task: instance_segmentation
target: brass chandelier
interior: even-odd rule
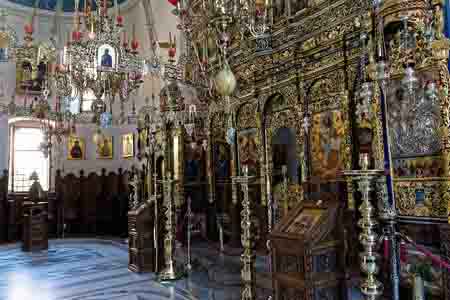
[[[263,55],[271,52],[271,36],[270,31],[273,23],[272,16],[272,5],[271,0],[202,0],[200,7],[200,15],[193,12],[198,9],[193,7],[193,1],[185,0],[181,0],[177,2],[177,10],[180,20],[179,28],[183,31],[186,39],[191,41],[200,70],[207,85],[214,85],[215,90],[229,102],[229,98],[233,93],[236,87],[236,79],[228,63],[228,54],[234,38],[236,35],[243,45],[247,45],[245,41],[254,40],[256,45],[255,51]],[[207,28],[206,37],[203,41],[202,45],[197,45],[192,39],[191,34],[195,26],[200,26]],[[214,60],[210,61],[209,52],[210,45],[214,43],[220,53],[217,61]],[[208,79],[216,69],[218,65],[219,70],[214,76],[214,81]]]
[[[107,123],[112,121],[111,113],[106,113],[108,100],[111,104],[118,97],[122,103],[127,101],[132,91],[138,89],[143,80],[143,61],[138,54],[139,43],[135,36],[135,30],[134,25],[131,42],[123,28],[124,17],[120,13],[115,0],[115,16],[109,16],[108,11],[108,5],[107,0],[97,0],[97,11],[93,12],[89,3],[85,2],[84,10],[80,12],[79,0],[75,0],[74,25],[68,43],[60,53],[59,63],[56,68],[53,78],[58,95],[70,99],[78,98],[82,100],[85,94],[90,90],[96,96],[91,108],[97,122]]]

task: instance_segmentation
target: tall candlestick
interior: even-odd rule
[[[223,230],[223,226],[221,223],[219,226],[219,238],[220,248],[220,252],[223,253],[224,251],[224,243]]]

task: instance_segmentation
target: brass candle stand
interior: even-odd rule
[[[172,176],[169,172],[167,176],[163,183],[165,192],[164,199],[165,212],[166,218],[166,222],[165,226],[166,232],[164,240],[164,249],[165,267],[158,275],[159,281],[166,281],[177,280],[182,276],[182,272],[178,269],[174,256],[175,244],[175,236],[176,222],[174,208],[174,198],[173,194],[174,186],[176,181],[172,177]]]
[[[186,268],[189,273],[192,269],[191,258],[191,241],[192,221],[192,217],[193,215],[191,205],[191,199],[192,198],[188,197],[187,202],[188,206],[187,211],[186,217],[187,215],[187,259]]]
[[[241,256],[241,300],[256,300],[256,286],[255,259],[253,233],[252,235],[253,230],[252,215],[253,215],[252,204],[249,195],[249,184],[253,182],[256,178],[255,176],[248,176],[248,167],[244,165],[243,172],[243,176],[237,176],[232,178],[233,184],[240,184],[243,194],[241,217],[241,225],[242,231],[241,236],[241,240],[244,250]]]
[[[160,220],[159,217],[158,190],[157,173],[153,173],[154,187],[154,191],[153,189],[154,195],[153,194],[154,202],[154,230],[153,228],[154,234],[154,238],[155,260],[155,273],[159,272],[159,224]]]
[[[360,162],[361,170],[343,171],[344,175],[352,178],[357,184],[362,196],[362,203],[359,208],[361,215],[358,225],[361,229],[359,239],[364,249],[364,251],[360,253],[360,262],[361,270],[366,274],[366,278],[362,280],[360,287],[361,291],[368,300],[375,300],[381,296],[383,292],[383,285],[376,277],[379,270],[379,267],[377,263],[378,257],[376,250],[379,239],[379,237],[375,230],[378,224],[378,223],[375,217],[375,209],[370,200],[369,195],[372,188],[372,184],[375,179],[383,175],[383,170],[368,170],[369,159],[367,154],[360,154]]]

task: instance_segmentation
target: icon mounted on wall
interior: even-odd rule
[[[98,48],[97,57],[97,64],[99,68],[104,69],[111,69],[115,68],[116,64],[116,53],[115,48],[108,44],[104,44]]]

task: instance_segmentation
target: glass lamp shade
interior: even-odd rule
[[[219,94],[223,96],[231,96],[235,89],[237,84],[236,78],[235,77],[229,66],[226,64],[222,70],[216,75],[215,81],[216,89]]]
[[[433,102],[437,99],[437,95],[438,93],[436,83],[433,81],[432,81],[428,83],[425,90],[425,96],[432,102]]]
[[[100,115],[100,123],[102,128],[110,128],[112,125],[113,117],[112,119],[112,114],[108,112],[105,112]]]
[[[402,85],[405,90],[406,90],[409,95],[414,94],[419,84],[419,80],[415,75],[415,70],[411,67],[407,67],[405,70],[405,76],[402,80]]]
[[[186,131],[187,134],[191,137],[192,137],[194,131],[195,125],[195,123],[187,123],[185,124],[184,124]]]
[[[372,87],[370,83],[369,82],[365,82],[362,86],[361,88],[360,95],[361,100],[366,103],[371,103],[373,94]]]
[[[387,72],[387,66],[386,62],[382,61],[381,61],[377,63],[376,68],[377,80],[381,82],[385,81],[385,80],[389,79],[389,75]]]

